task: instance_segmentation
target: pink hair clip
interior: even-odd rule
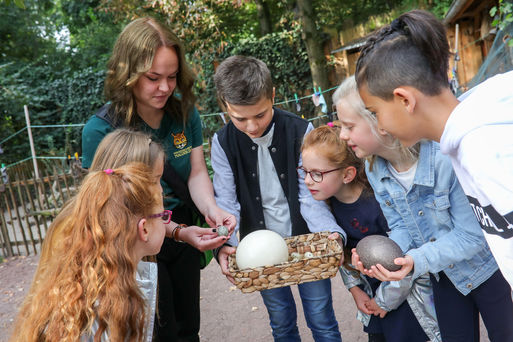
[[[334,127],[334,126],[333,122],[329,122],[326,124],[330,127]]]
[[[109,175],[113,174],[113,170],[111,169],[105,169],[104,172]]]

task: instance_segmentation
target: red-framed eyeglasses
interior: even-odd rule
[[[147,216],[147,218],[156,218],[160,217],[164,222],[166,224],[170,223],[172,215],[172,211],[170,210],[164,210],[164,211],[160,213]]]

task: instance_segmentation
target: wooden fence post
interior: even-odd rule
[[[2,207],[2,211],[0,213],[0,225],[2,236],[3,244],[3,250],[4,250],[7,257],[11,257],[14,255],[11,243],[10,242],[7,226],[4,215],[4,211]]]

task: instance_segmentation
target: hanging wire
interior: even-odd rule
[[[9,140],[26,129],[28,128],[26,127],[25,127],[21,129],[15,133],[5,139],[0,142],[0,146],[1,145],[5,142]]]
[[[320,92],[317,92],[313,94],[304,96],[299,98],[296,100],[295,98],[290,100],[287,100],[275,103],[275,105],[280,105],[292,102],[295,102],[313,97],[316,94],[322,94],[333,90],[339,87],[337,86],[324,90]],[[200,117],[204,117],[215,116],[222,114],[226,114],[226,112],[215,112],[217,113],[200,114]]]
[[[58,125],[31,125],[31,128],[49,128],[66,127],[81,127],[86,125],[84,124],[62,124]]]
[[[328,92],[337,88],[339,87],[337,86],[336,86],[329,89],[319,92],[313,93],[315,94],[308,95],[298,98],[298,100],[302,100],[305,99],[310,98],[317,94],[322,94]],[[289,100],[278,102],[277,101],[276,105],[284,104],[292,102],[296,102],[296,99],[291,99],[293,100]]]

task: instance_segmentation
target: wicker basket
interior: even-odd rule
[[[336,240],[327,239],[329,232],[320,232],[301,235],[285,238],[289,251],[289,261],[284,263],[268,266],[239,270],[236,264],[235,257],[235,253],[229,256],[229,270],[236,283],[237,287],[244,293],[250,293],[256,291],[281,287],[329,278],[335,276],[339,268],[339,264],[342,254],[342,249]],[[290,255],[295,252],[301,255],[293,261]],[[312,255],[308,257],[303,256],[309,251]]]

